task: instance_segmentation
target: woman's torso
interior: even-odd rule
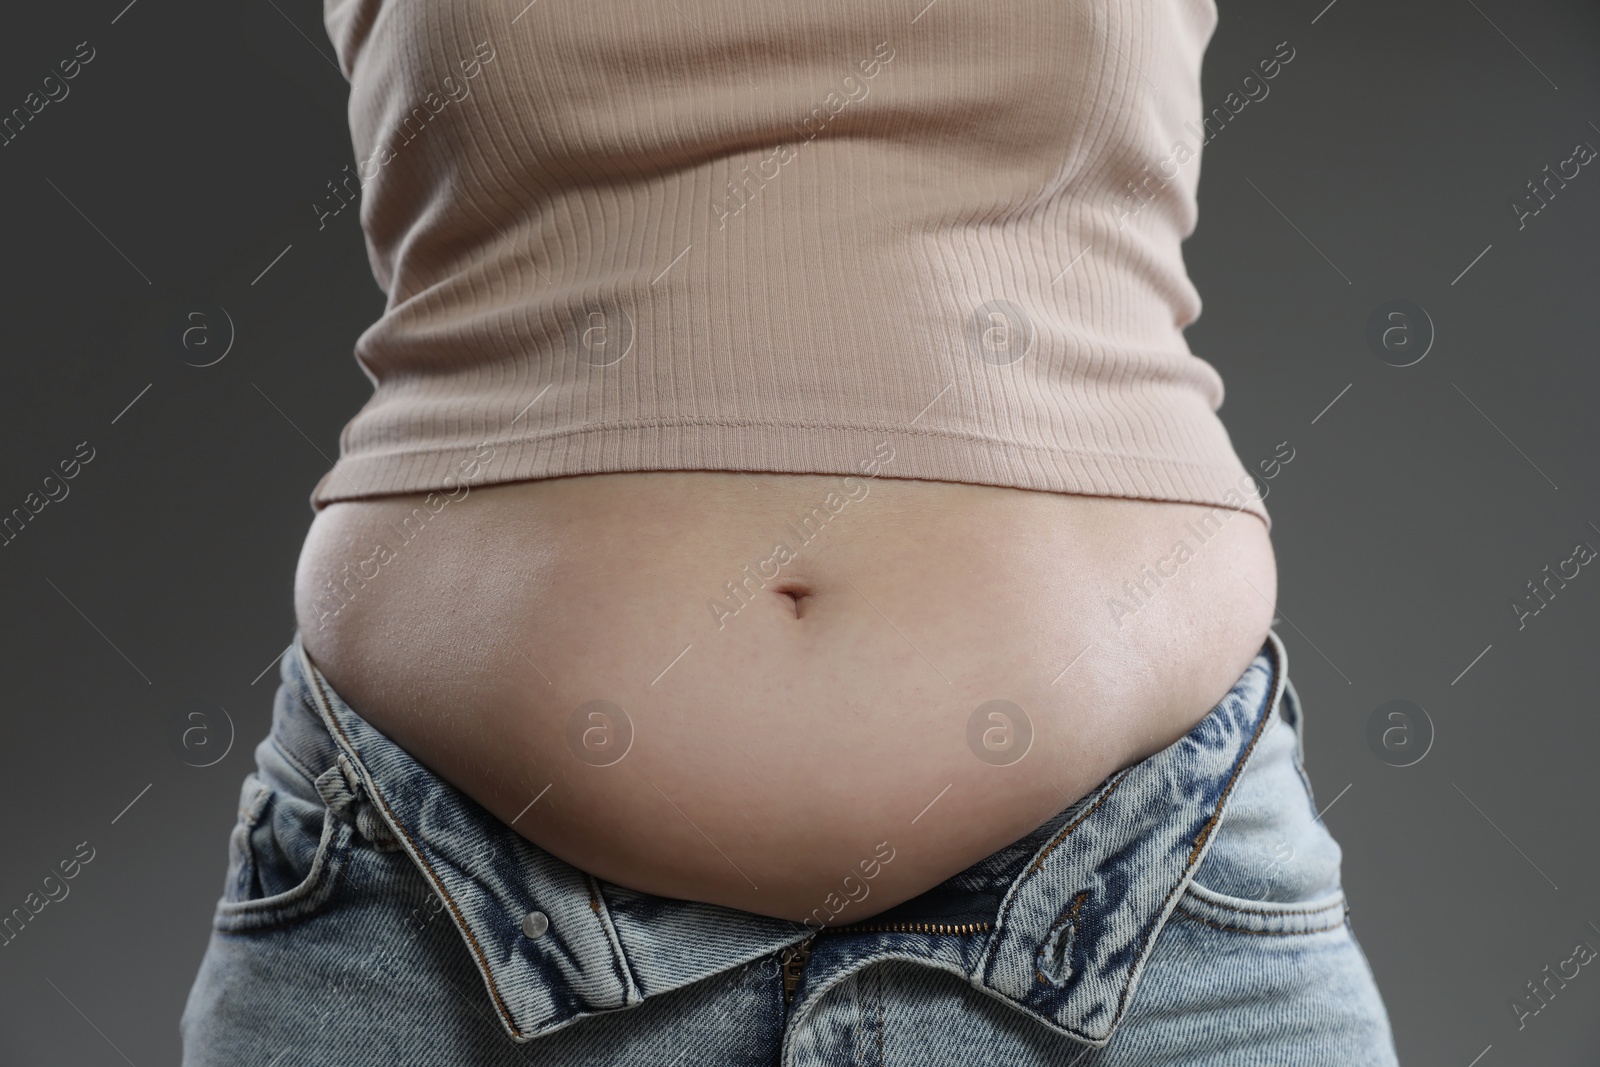
[[[307,653],[354,709],[426,765],[546,850],[601,878],[637,889],[800,920],[837,898],[847,875],[874,867],[873,894],[851,913],[857,920],[919,893],[1035,827],[1115,771],[1181,738],[1227,692],[1261,646],[1274,614],[1275,560],[1264,523],[1228,508],[890,478],[696,471],[590,475],[464,488],[452,498],[407,496],[330,504],[313,523],[297,574],[297,611]]]
[[[519,0],[327,0],[324,18],[347,77],[366,248],[388,306],[355,346],[376,393],[341,435],[341,460],[321,481],[296,591],[306,650],[358,713],[537,844],[597,876],[639,889],[801,919],[877,866],[859,917],[922,891],[1026,832],[1117,769],[1179,738],[1230,688],[1266,638],[1276,587],[1264,513],[1155,501],[1224,501],[1249,481],[1219,420],[1221,377],[1189,351],[1182,332],[1201,310],[1179,252],[1197,217],[1201,55],[1217,20],[1212,0],[1104,6],[1013,0],[983,8],[755,5],[721,0],[530,6]]]

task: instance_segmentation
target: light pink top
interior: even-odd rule
[[[1194,229],[1202,133],[1199,68],[1218,15],[1212,0],[933,0],[808,0],[602,0],[325,0],[325,23],[352,88],[349,111],[369,259],[388,306],[355,345],[376,392],[343,431],[341,460],[315,487],[313,506],[369,496],[597,472],[695,469],[860,474],[872,464],[886,476],[1241,507],[1268,518],[1217,414],[1224,392],[1215,368],[1190,352],[1182,332],[1202,307],[1184,268],[1180,244]]]

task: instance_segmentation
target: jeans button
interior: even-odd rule
[[[531,939],[537,939],[541,937],[547,932],[549,925],[548,917],[542,912],[535,910],[527,913],[521,924],[522,934]]]

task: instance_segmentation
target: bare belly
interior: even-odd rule
[[[483,486],[430,512],[419,496],[331,504],[312,523],[295,583],[298,620],[308,655],[364,719],[534,843],[599,878],[650,893],[715,903],[788,919],[840,924],[858,921],[922,892],[1040,824],[1114,772],[1178,740],[1224,696],[1260,648],[1274,613],[1276,565],[1265,524],[1246,513],[1217,508],[900,479],[656,471]]]

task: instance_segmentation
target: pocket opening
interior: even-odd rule
[[[1177,911],[1183,916],[1219,929],[1246,934],[1289,936],[1317,934],[1339,929],[1345,925],[1349,907],[1342,889],[1312,900],[1287,903],[1249,900],[1215,892],[1192,881],[1178,902]]]
[[[282,925],[311,917],[331,900],[347,864],[354,830],[324,805],[321,813],[319,834],[314,840],[291,815],[278,809],[288,799],[251,775],[246,780],[244,803],[230,840],[230,870],[223,898],[217,903],[213,926],[223,932],[240,932]],[[304,862],[305,849],[286,849],[279,840],[280,828],[289,826],[311,844],[309,865]]]

